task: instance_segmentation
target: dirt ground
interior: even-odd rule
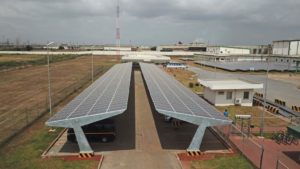
[[[23,126],[39,115],[41,112],[46,110],[48,106],[48,96],[47,65],[35,66],[23,69],[3,72],[0,72],[0,127],[1,125],[0,134],[0,143],[10,132]],[[72,60],[68,60],[51,64],[51,82],[52,98],[54,102],[61,98],[66,94],[64,89],[68,88],[70,85],[81,82],[85,78],[91,74],[91,56],[84,56]],[[94,69],[108,69],[113,64],[117,63],[121,60],[116,57],[94,56]]]
[[[203,88],[201,87],[197,81],[197,77],[195,73],[192,72],[185,69],[181,69],[167,68],[161,68],[170,75],[174,77],[177,80],[186,86],[192,89],[195,93],[199,93],[203,92]],[[190,83],[194,84],[193,85],[193,87],[189,87]]]
[[[251,107],[233,106],[228,106],[224,107],[217,107],[217,108],[220,112],[224,112],[225,109],[227,109],[229,113],[229,118],[233,120],[234,120],[235,115],[242,114],[251,115],[252,117],[251,122],[255,127],[259,127],[260,126],[261,112],[263,111],[261,107]],[[289,123],[286,121],[288,121],[287,119],[285,120],[276,115],[273,114],[269,112],[265,112],[265,127],[276,127],[280,128],[288,126]]]

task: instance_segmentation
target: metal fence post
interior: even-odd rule
[[[260,169],[262,169],[263,160],[264,150],[264,146],[262,144],[262,150],[260,160]]]

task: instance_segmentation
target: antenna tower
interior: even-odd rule
[[[115,51],[117,51],[117,55],[120,55],[120,0],[117,0],[117,6],[116,11],[117,15],[116,22],[116,46],[117,50]]]

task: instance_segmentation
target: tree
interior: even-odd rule
[[[63,45],[62,47],[61,44],[58,49],[60,50],[64,50],[65,49]]]
[[[30,45],[26,45],[26,50],[29,51],[33,50],[33,47]]]

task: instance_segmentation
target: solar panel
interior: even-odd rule
[[[151,64],[140,63],[143,75],[147,85],[148,89],[156,110],[159,112],[166,111],[183,114],[186,114],[190,116],[198,116],[213,119],[224,120],[228,120],[211,105],[183,85],[175,79],[167,74],[156,66]]]
[[[126,111],[127,107],[129,92],[130,83],[131,77],[132,63],[125,63],[123,64],[118,64],[114,66],[85,90],[51,118],[47,121],[50,122],[61,121],[66,120],[75,119],[79,117],[86,117],[116,111]]]
[[[239,71],[237,70],[244,71],[254,71],[267,70],[267,62],[249,61],[228,62],[219,62],[201,61],[197,61],[194,63],[202,64],[213,67],[215,67],[231,71]],[[293,66],[294,64],[289,65],[289,63],[285,63],[269,62],[269,70],[280,71],[292,70],[296,70],[295,66]]]

